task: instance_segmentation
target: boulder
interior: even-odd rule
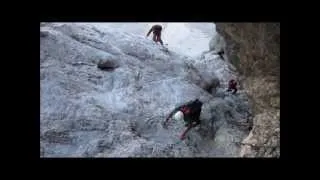
[[[98,68],[102,70],[108,71],[112,71],[119,67],[119,64],[116,62],[112,60],[101,60],[97,65]]]

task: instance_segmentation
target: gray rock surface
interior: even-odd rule
[[[40,96],[41,100],[40,113],[40,147],[41,157],[221,157],[238,156],[240,151],[238,143],[249,134],[246,125],[249,114],[248,100],[243,91],[236,95],[227,94],[219,84],[226,81],[222,74],[230,72],[220,70],[224,65],[224,61],[212,58],[210,53],[202,59],[191,59],[173,52],[169,54],[164,52],[150,40],[117,30],[100,30],[88,24],[65,23],[48,23],[40,28]],[[161,125],[170,111],[179,104],[195,99],[198,98],[204,102],[201,118],[203,122],[200,127],[190,130],[185,141],[179,141],[179,136],[185,128],[183,122],[170,121],[168,129],[164,129]],[[103,71],[96,66],[105,60],[110,60],[118,65],[112,71]],[[209,66],[210,62],[217,62],[213,65]],[[203,81],[207,85],[200,85]]]
[[[209,50],[212,51],[216,52],[216,53],[220,51],[225,50],[226,43],[224,39],[220,34],[215,34],[217,35],[213,36],[209,43]]]

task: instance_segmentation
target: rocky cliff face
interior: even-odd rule
[[[253,127],[248,137],[244,139],[240,155],[243,157],[280,157],[280,23],[216,23],[216,30],[224,39],[226,43],[225,52],[229,60],[237,69],[240,74],[240,80],[242,88],[246,90],[251,99],[253,110],[254,110]]]
[[[171,51],[165,51],[151,41],[142,36],[112,29],[100,30],[94,26],[75,23],[48,23],[40,27],[40,99],[40,151],[42,157],[237,157],[240,153],[239,142],[248,135],[247,120],[251,114],[246,94],[240,91],[238,95],[228,95],[218,84],[224,84],[233,73],[229,71],[227,63],[211,52],[205,53],[198,59],[192,59]],[[170,121],[168,129],[163,128],[161,124],[170,112],[179,104],[195,99],[199,98],[204,103],[201,115],[202,125],[198,128],[194,128],[188,133],[185,141],[179,141],[179,136],[185,128],[183,122]]]

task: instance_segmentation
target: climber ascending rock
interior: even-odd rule
[[[167,123],[172,116],[176,120],[184,120],[186,124],[185,125],[187,128],[182,134],[180,138],[182,140],[184,139],[187,132],[192,128],[200,124],[200,119],[199,119],[203,103],[197,99],[196,100],[189,102],[178,107],[173,110],[169,115],[164,123],[163,124],[165,128],[167,125]]]
[[[156,25],[152,26],[152,27],[147,34],[147,38],[149,36],[152,31],[153,33],[153,41],[156,42],[160,42],[161,44],[162,45],[163,45],[163,41],[161,40],[161,36],[162,26],[160,25]]]
[[[232,78],[229,82],[229,85],[227,91],[228,92],[233,90],[232,94],[233,93],[234,95],[237,91],[237,82],[233,79]]]

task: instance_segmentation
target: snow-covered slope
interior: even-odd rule
[[[97,24],[72,24],[59,23],[54,24],[48,24],[40,29],[40,82],[41,94],[40,135],[41,155],[47,157],[128,157],[132,156],[149,157],[236,156],[240,151],[236,142],[240,142],[247,133],[243,126],[247,121],[249,109],[244,93],[234,96],[226,95],[220,87],[214,87],[216,93],[212,94],[204,89],[199,82],[209,82],[218,77],[223,83],[232,73],[225,69],[225,62],[208,53],[203,54],[202,59],[194,59],[172,51],[168,53],[144,36],[122,31],[119,27],[112,28]],[[197,98],[205,102],[201,116],[203,123],[200,128],[196,128],[190,131],[185,141],[178,141],[179,136],[184,129],[183,122],[171,122],[168,129],[162,128],[161,124],[171,110],[179,104]],[[120,66],[112,71],[103,71],[97,68],[96,64],[102,60],[117,62]],[[221,71],[217,75],[213,70]]]

